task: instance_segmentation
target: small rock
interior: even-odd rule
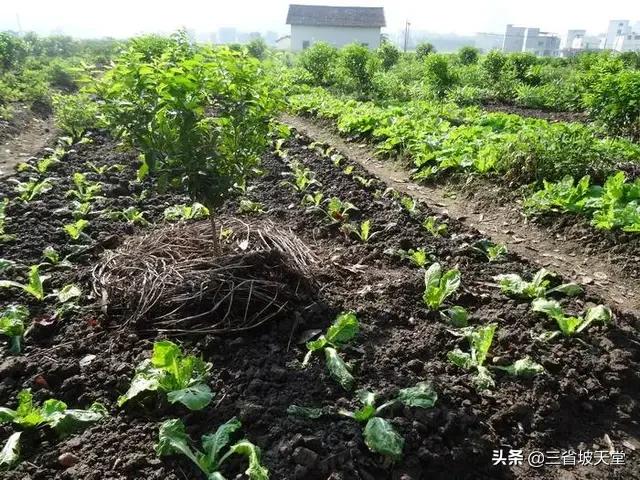
[[[67,468],[71,467],[77,464],[80,460],[77,456],[71,453],[62,453],[58,458],[58,463],[64,467]]]

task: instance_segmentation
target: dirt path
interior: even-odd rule
[[[476,229],[495,242],[506,244],[510,251],[566,277],[590,286],[592,290],[622,311],[638,314],[640,310],[640,283],[623,275],[609,262],[605,252],[601,255],[585,254],[583,244],[563,238],[553,238],[549,231],[527,222],[511,205],[496,206],[490,211],[483,210],[476,204],[464,198],[455,198],[442,187],[418,185],[410,180],[409,173],[387,161],[382,161],[375,158],[373,150],[366,144],[350,143],[310,119],[285,115],[282,121],[315,139],[333,146],[399,191],[425,202],[434,210],[454,218]]]
[[[5,140],[0,146],[0,180],[13,173],[13,167],[19,163],[26,160],[51,143],[56,134],[53,124],[53,116],[46,119],[41,119],[33,116],[26,124],[20,134]]]

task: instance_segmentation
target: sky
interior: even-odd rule
[[[99,37],[110,36],[121,38],[144,32],[170,32],[182,27],[201,32],[213,32],[222,27],[235,27],[242,31],[275,31],[279,33],[289,33],[285,20],[289,1],[279,0],[100,0],[0,0],[0,30],[18,30],[18,20],[23,31],[35,31],[40,34],[63,33],[81,37]],[[387,32],[394,33],[402,30],[406,20],[410,21],[412,29],[440,33],[473,34],[477,32],[503,33],[506,23],[533,27],[563,35],[570,28],[583,28],[594,34],[604,32],[610,19],[628,19],[633,22],[640,21],[640,0],[539,0],[527,2],[515,0],[371,0],[331,1],[295,0],[293,3],[336,5],[371,6],[384,6],[387,23]]]

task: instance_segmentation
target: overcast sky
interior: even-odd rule
[[[289,32],[285,23],[288,0],[107,0],[0,0],[0,30],[18,30],[18,17],[23,30],[46,34],[56,30],[76,36],[89,37],[113,36],[124,37],[143,32],[163,32],[172,31],[183,26],[201,32],[210,32],[226,26],[233,26],[244,31],[260,31],[273,30],[284,33]],[[387,31],[396,32],[402,29],[407,18],[412,24],[412,28],[441,33],[472,34],[476,32],[503,32],[505,24],[510,23],[526,26],[534,26],[563,35],[568,28],[584,28],[593,34],[605,31],[609,19],[629,19],[633,22],[640,21],[640,0],[539,0],[528,2],[513,0],[384,0],[320,1],[298,0],[294,3],[370,6],[384,6],[387,20]]]

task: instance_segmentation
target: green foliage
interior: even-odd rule
[[[45,297],[43,283],[51,277],[47,275],[41,275],[39,270],[40,266],[38,265],[32,265],[29,270],[26,284],[8,280],[0,280],[0,288],[18,288],[22,290],[26,293],[32,296],[37,300],[42,301]]]
[[[386,41],[382,42],[377,51],[377,54],[380,60],[382,68],[385,70],[388,70],[398,63],[401,55],[400,50],[396,46],[389,42]]]
[[[532,307],[533,311],[543,313],[552,319],[556,321],[560,332],[552,332],[548,334],[543,334],[542,339],[547,340],[554,338],[559,333],[569,337],[581,333],[590,325],[595,322],[601,323],[606,325],[612,321],[613,315],[610,308],[604,305],[599,305],[587,308],[583,316],[567,316],[558,301],[539,298],[532,301]]]
[[[87,410],[69,409],[64,402],[53,399],[48,399],[40,406],[34,404],[30,389],[19,391],[18,398],[18,405],[16,411],[6,407],[0,407],[0,423],[11,422],[23,428],[30,429],[45,425],[50,427],[60,435],[64,436],[86,427],[101,420],[107,416],[107,409],[100,403],[93,403]]]
[[[472,65],[478,63],[480,51],[476,47],[466,46],[461,48],[458,52],[458,56],[459,60],[462,65]]]
[[[346,82],[351,85],[354,90],[361,95],[365,96],[372,90],[373,84],[373,77],[379,66],[378,58],[365,46],[358,44],[351,44],[342,48],[339,53],[338,64],[342,76],[346,78]]]
[[[98,126],[98,105],[87,93],[81,92],[80,93],[63,95],[55,94],[52,97],[56,126],[66,134],[70,135],[74,141],[79,141],[87,130]]]
[[[118,398],[118,405],[121,406],[145,392],[152,391],[159,391],[167,394],[167,399],[171,404],[180,403],[190,410],[200,410],[206,407],[212,401],[213,395],[209,387],[205,382],[211,365],[192,355],[184,356],[179,347],[171,341],[159,341],[154,343],[151,359],[146,359],[138,365],[128,391]]]
[[[441,265],[436,262],[431,265],[425,272],[424,278],[425,284],[425,289],[423,293],[423,302],[430,310],[438,310],[446,298],[450,296],[458,290],[461,281],[459,269],[452,269],[443,273]]]
[[[64,232],[70,237],[70,239],[75,241],[81,238],[84,234],[84,230],[90,225],[90,221],[81,218],[72,223],[66,224],[63,227]]]
[[[315,173],[296,160],[289,164],[291,171],[284,174],[284,175],[293,177],[293,182],[289,181],[284,181],[283,184],[289,185],[296,191],[300,193],[304,193],[312,186],[321,187],[321,183],[315,178]]]
[[[624,71],[617,73],[604,73],[599,76],[598,80],[594,82],[584,96],[584,101],[591,117],[598,121],[611,133],[628,136],[635,140],[640,139],[640,71]]]
[[[233,186],[245,184],[246,178],[258,164],[260,155],[268,145],[268,136],[271,116],[279,104],[279,91],[262,71],[259,62],[242,53],[225,48],[195,47],[188,44],[183,37],[178,36],[168,44],[160,55],[149,60],[132,48],[125,52],[97,86],[97,91],[102,100],[102,112],[107,125],[141,151],[143,163],[139,173],[141,179],[148,173],[158,177],[160,188],[174,187],[185,188],[193,199],[207,206],[211,215],[233,191]]]
[[[346,390],[351,390],[355,381],[347,364],[343,361],[338,352],[342,348],[356,336],[359,330],[359,323],[354,312],[343,312],[337,316],[333,323],[328,329],[325,335],[321,335],[317,340],[311,341],[306,344],[308,351],[303,361],[303,366],[306,366],[310,360],[313,353],[316,352],[324,351],[326,364],[328,370],[331,376],[340,386]]]
[[[266,57],[268,52],[268,48],[266,43],[263,38],[259,37],[251,40],[247,45],[247,51],[249,55],[259,60],[264,60]]]
[[[259,202],[253,201],[247,198],[241,198],[238,209],[238,213],[245,214],[255,215],[259,214],[264,213],[264,208],[263,204]]]
[[[460,306],[454,306],[450,308],[442,311],[441,310],[440,315],[442,319],[451,325],[456,328],[463,328],[468,326],[469,314],[465,308]]]
[[[0,451],[0,470],[7,468],[10,468],[14,465],[19,461],[20,451],[20,445],[19,443],[22,432],[15,432],[8,438],[4,446]]]
[[[415,50],[416,56],[418,60],[422,60],[426,58],[431,54],[434,54],[436,51],[434,45],[428,42],[422,42],[417,45]]]
[[[425,61],[425,79],[430,89],[437,98],[443,98],[449,90],[453,87],[456,82],[456,78],[449,65],[449,62],[446,56],[439,54],[432,54],[427,57]]]
[[[88,181],[85,174],[80,172],[75,172],[72,177],[75,188],[67,191],[66,196],[71,198],[75,198],[78,202],[85,203],[90,202],[98,198],[100,193],[102,192],[102,184],[99,182],[92,182]]]
[[[492,50],[486,55],[484,57],[481,63],[482,70],[486,78],[487,82],[491,84],[499,82],[502,78],[502,72],[504,67],[507,62],[507,56],[498,50]]]
[[[9,198],[3,198],[0,202],[0,243],[2,243],[15,239],[15,236],[7,233],[6,230],[6,225],[5,227],[7,217],[6,213],[6,209],[9,203]]]
[[[346,223],[349,219],[349,212],[358,210],[353,204],[347,201],[343,201],[336,197],[332,197],[325,202],[327,203],[326,210],[326,215],[332,222],[337,223]]]
[[[482,240],[477,242],[473,245],[474,250],[478,251],[484,255],[490,262],[494,262],[499,260],[503,258],[508,252],[506,245],[502,244],[496,244],[488,240]]]
[[[338,49],[325,42],[316,42],[307,49],[302,52],[299,57],[299,63],[311,76],[315,85],[321,86],[328,85],[333,82],[333,74],[338,56]]]
[[[552,293],[558,293],[570,296],[578,295],[582,293],[582,289],[577,283],[567,283],[561,284],[553,288],[549,288],[551,281],[547,278],[555,274],[543,268],[535,273],[531,281],[526,281],[516,274],[501,274],[494,277],[503,293],[512,296],[532,299],[539,298],[543,298]]]
[[[25,306],[19,305],[12,305],[0,312],[0,334],[9,337],[9,351],[14,354],[19,354],[22,349],[22,342],[25,331],[25,323],[29,317],[29,311]]]
[[[244,472],[250,480],[268,480],[269,476],[268,470],[260,463],[260,449],[245,438],[230,446],[231,440],[234,435],[241,427],[241,422],[234,417],[217,428],[216,433],[204,435],[201,440],[202,450],[194,449],[190,444],[192,443],[187,434],[184,425],[180,419],[173,419],[163,422],[160,428],[158,443],[155,448],[158,455],[163,456],[178,454],[186,456],[205,474],[208,480],[225,480],[219,470],[222,465],[230,456],[235,454],[245,456],[248,461],[248,469]]]
[[[176,220],[195,220],[208,217],[209,215],[209,210],[203,205],[195,201],[192,205],[187,205],[181,204],[168,207],[164,210],[164,216],[165,220],[173,221]]]
[[[371,234],[371,221],[369,219],[362,221],[359,225],[352,223],[344,223],[342,228],[346,235],[350,234],[356,236],[362,243],[367,243],[370,239],[375,233]]]
[[[435,237],[439,237],[447,234],[448,226],[445,222],[439,222],[436,216],[428,216],[422,223],[422,227],[425,229]]]
[[[19,199],[27,203],[35,199],[53,188],[50,179],[44,179],[39,181],[32,178],[27,182],[23,182],[13,179],[12,179],[16,185],[15,190],[18,194]]]

